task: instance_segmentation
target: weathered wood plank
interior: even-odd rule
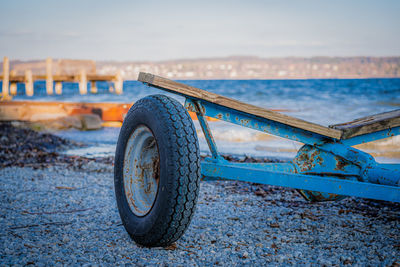
[[[78,80],[79,79],[74,76],[76,75],[53,75],[53,80],[56,82],[72,82],[76,80]],[[35,76],[33,77],[37,80],[42,80],[39,78],[43,78],[39,76]]]
[[[15,76],[9,76],[9,82],[24,82],[25,80],[24,76],[22,75],[17,75]],[[4,75],[0,75],[0,80],[3,80],[5,76]]]
[[[226,107],[264,118],[282,123],[294,127],[325,136],[337,139],[340,139],[342,135],[342,130],[334,129],[312,123],[276,112],[245,103],[229,98],[213,93],[190,86],[180,83],[158,76],[148,73],[141,72],[139,75],[138,80],[154,87],[160,88],[168,91],[195,98],[204,100]]]
[[[53,119],[68,116],[82,114],[91,114],[91,113],[99,115],[103,121],[120,121],[122,122],[125,115],[128,111],[132,104],[130,103],[80,103],[58,102],[21,101],[7,101],[3,102],[0,102],[0,121],[11,121],[15,120],[20,121],[37,121],[49,119]]]
[[[107,75],[91,74],[87,74],[87,77],[88,81],[110,81],[114,79],[115,79],[115,75]]]
[[[343,139],[347,139],[352,137],[370,133],[388,129],[400,126],[400,109],[392,111],[373,115],[357,119],[350,122],[328,126],[334,129],[343,130]]]
[[[88,114],[93,113],[99,115],[103,121],[118,121],[122,122],[125,116],[133,103],[80,103],[58,102],[21,101],[5,101],[0,103],[0,121],[34,121],[58,118],[74,115],[83,114]],[[197,120],[196,114],[192,112],[188,112],[193,120]],[[205,117],[209,120],[214,121],[217,119]]]

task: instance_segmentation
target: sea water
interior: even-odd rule
[[[274,109],[291,116],[326,126],[349,121],[361,117],[400,108],[400,79],[311,79],[307,80],[186,80],[180,82],[268,109]],[[209,123],[220,152],[227,154],[290,158],[294,156],[297,150],[302,144],[293,141],[274,137],[254,130],[219,121]],[[98,94],[79,95],[78,83],[64,83],[62,95],[46,96],[45,82],[35,82],[34,97],[25,97],[23,84],[18,86],[18,95],[13,99],[18,100],[81,102],[110,102],[133,103],[143,97],[153,94],[165,94],[175,98],[184,104],[184,98],[153,88],[144,85],[136,81],[124,81],[123,95],[117,95],[109,92],[109,84],[105,82],[97,82]],[[87,156],[105,156],[114,154],[120,128],[104,128],[100,130],[84,132],[76,130],[60,131],[57,135],[89,144],[88,147],[69,151],[69,153]],[[202,153],[208,153],[208,148],[197,121],[195,121]],[[90,83],[87,90],[90,91]]]

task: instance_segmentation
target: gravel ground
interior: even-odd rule
[[[293,190],[235,182],[202,182],[196,214],[188,230],[182,238],[168,248],[144,248],[136,245],[130,238],[121,224],[114,197],[112,165],[90,161],[79,169],[72,168],[66,163],[51,165],[43,169],[34,169],[30,167],[7,167],[0,170],[0,232],[0,265],[113,265],[126,264],[168,266],[239,265],[311,265],[400,266],[400,204],[349,198],[340,202],[326,203],[307,203]]]

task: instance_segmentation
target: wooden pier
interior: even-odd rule
[[[81,103],[59,102],[26,101],[0,101],[0,121],[17,121],[34,122],[58,120],[63,121],[63,118],[67,118],[73,116],[87,114],[96,114],[103,122],[103,126],[108,127],[121,127],[123,120],[133,103]],[[197,120],[197,116],[196,113],[189,111],[189,115],[193,120]],[[217,119],[207,117],[207,120],[212,121],[217,121]]]
[[[111,82],[109,91],[118,94],[122,94],[123,90],[123,80],[120,70],[114,75],[102,75],[87,73],[85,69],[81,69],[80,73],[72,74],[53,74],[53,61],[50,57],[46,59],[46,74],[42,75],[33,75],[31,70],[26,70],[24,75],[16,75],[14,71],[10,70],[10,66],[8,57],[4,57],[3,64],[3,73],[0,78],[3,82],[2,89],[2,99],[10,99],[10,96],[17,94],[17,83],[25,83],[26,96],[34,96],[34,88],[33,83],[38,80],[42,80],[46,81],[46,91],[48,95],[57,94],[62,94],[62,82],[79,82],[79,94],[88,94],[87,83],[90,82],[90,93],[97,93],[97,89],[96,82],[103,81]]]
[[[95,114],[99,116],[102,121],[109,122],[122,122],[132,103],[80,103],[58,102],[25,101],[5,101],[0,103],[0,121],[35,121],[55,119],[69,116],[85,114]]]

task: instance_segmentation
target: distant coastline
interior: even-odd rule
[[[136,80],[139,71],[149,72],[172,79],[189,80],[204,80],[227,79],[237,80],[242,79],[349,79],[372,78],[400,78],[400,56],[388,57],[319,57],[303,58],[297,57],[275,58],[266,58],[243,56],[233,56],[231,57],[195,59],[186,59],[162,61],[125,61],[127,62],[80,60],[61,59],[55,60],[54,69],[56,73],[63,73],[75,72],[83,68],[90,72],[94,71],[98,74],[107,75],[112,74],[119,70],[125,80]],[[11,68],[18,74],[30,69],[37,74],[45,73],[45,67],[43,60],[23,61],[10,61]]]

